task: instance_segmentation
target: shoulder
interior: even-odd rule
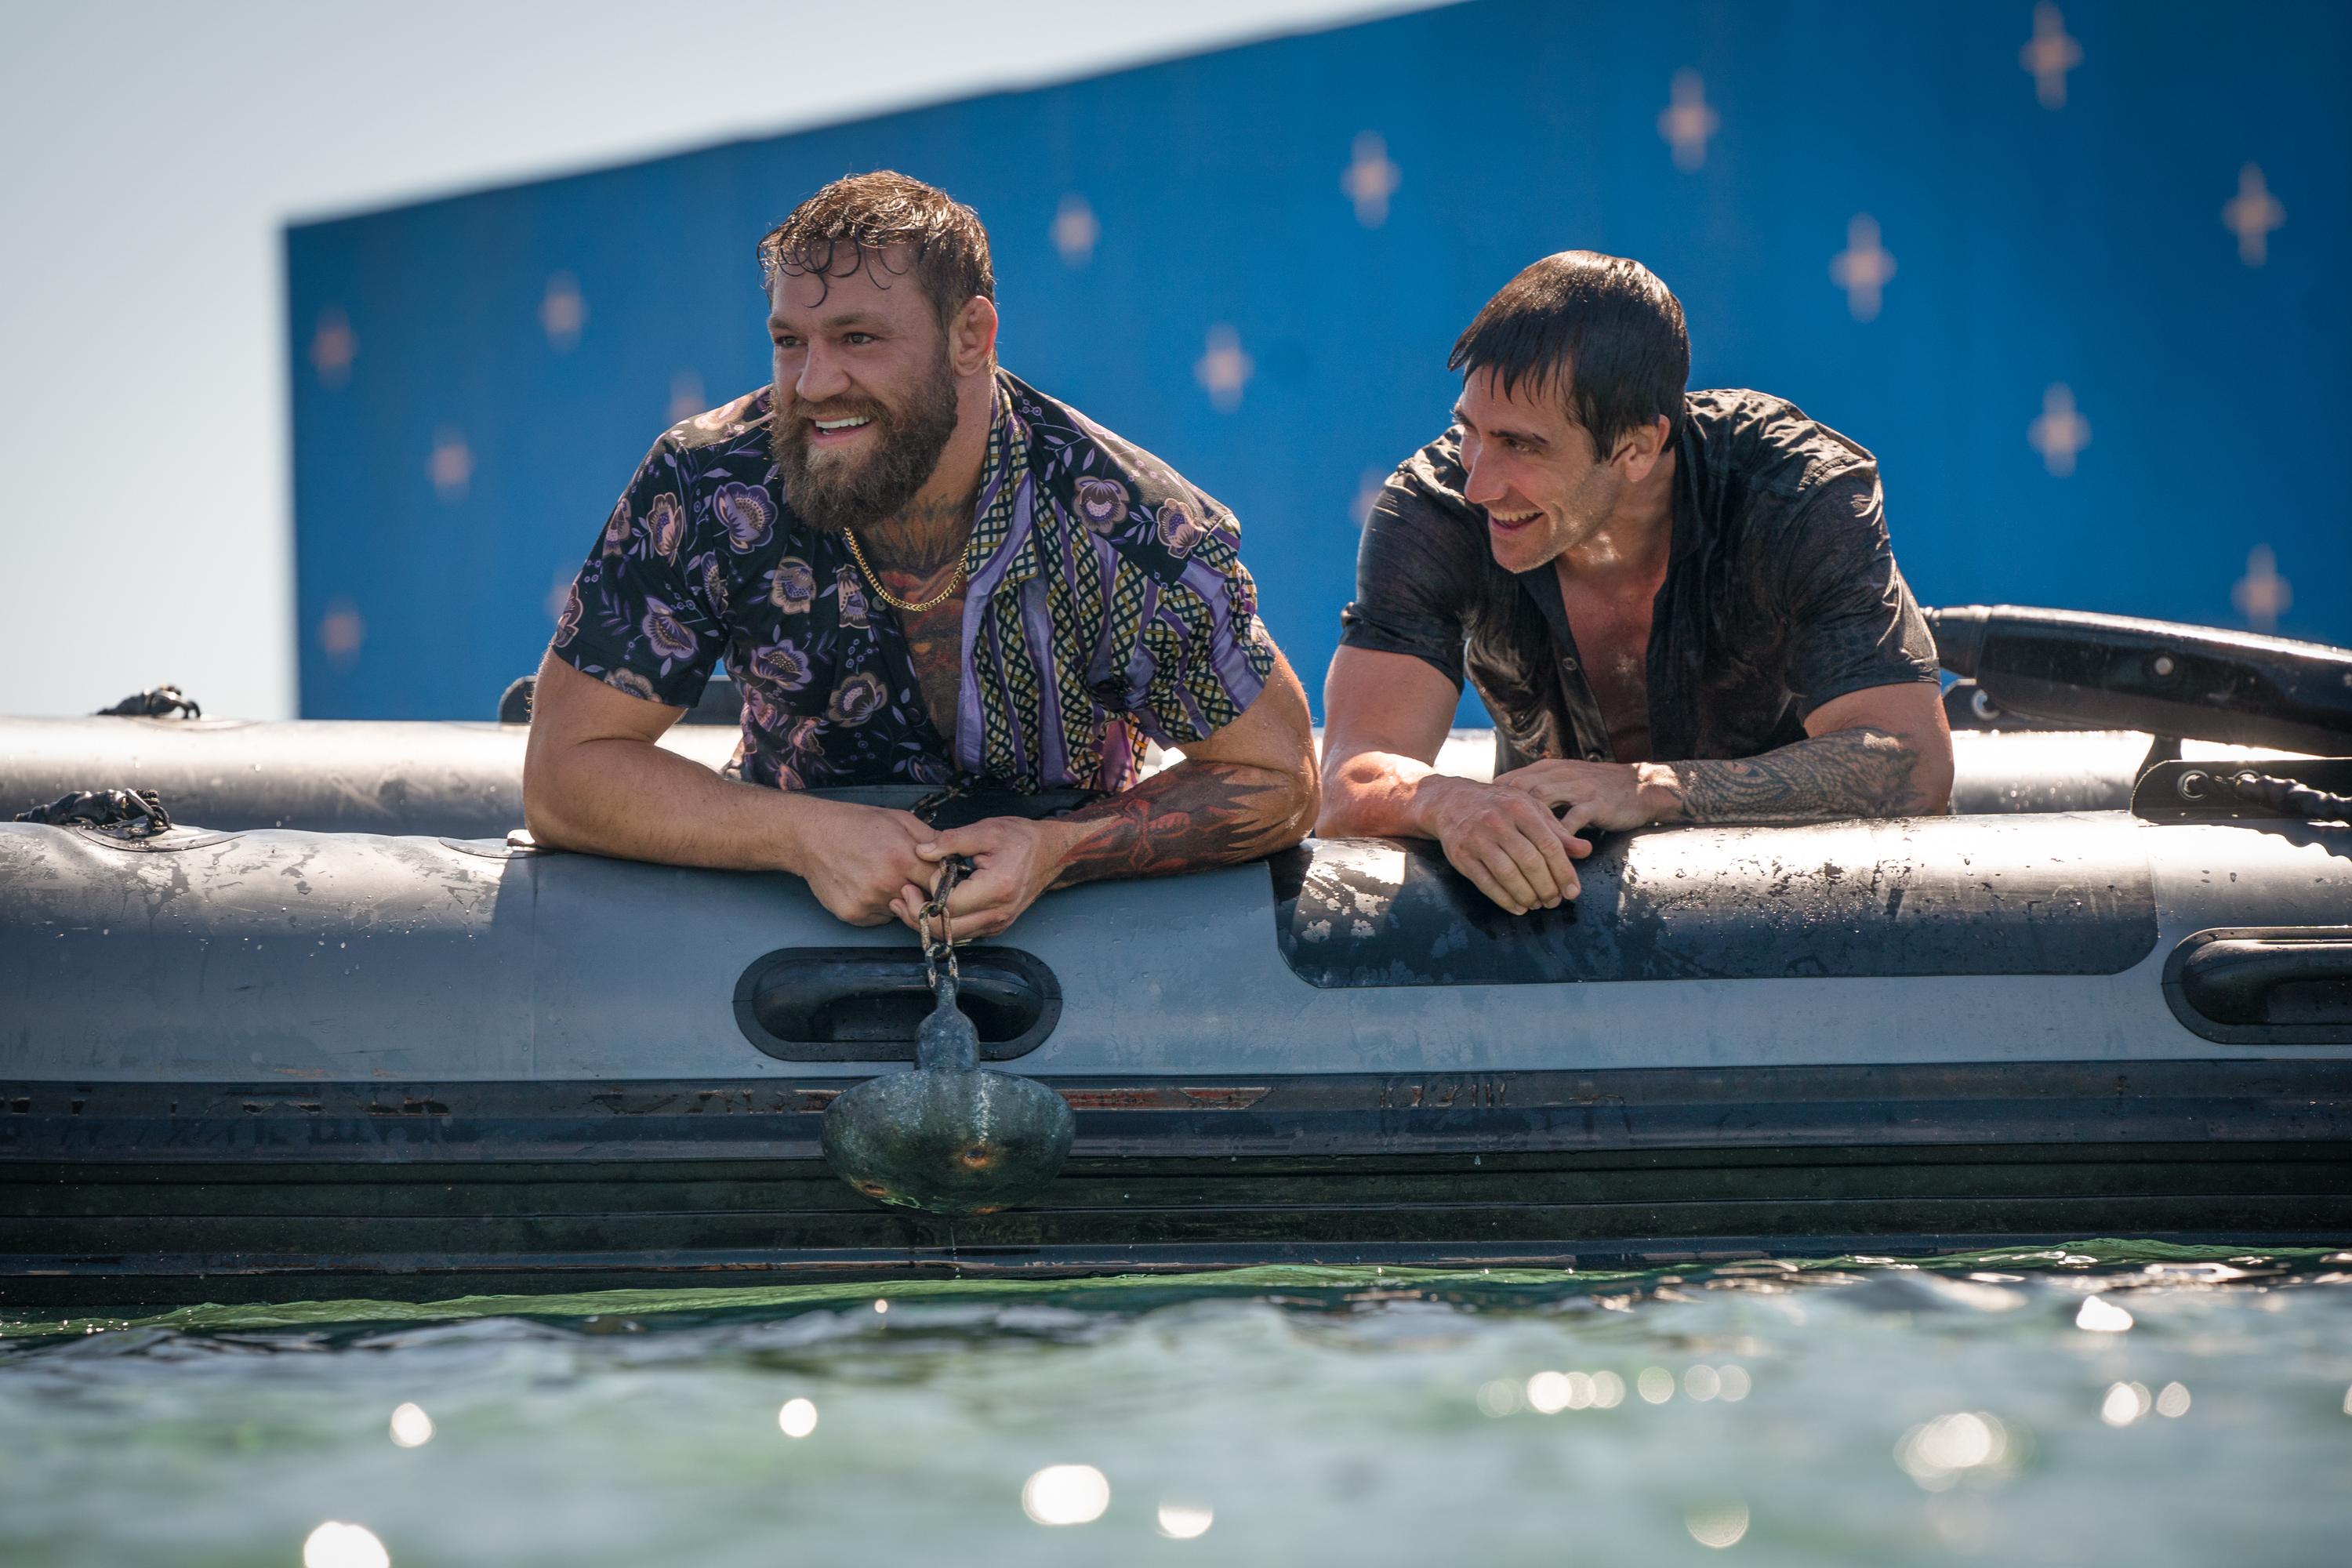
[[[1223,563],[1237,552],[1241,526],[1231,510],[1155,455],[1006,373],[999,372],[1014,416],[1026,432],[1025,453],[1029,473],[1047,508],[1078,532],[1155,577],[1169,581],[1183,575],[1189,562],[1201,558]]]
[[[658,438],[642,464],[623,505],[684,527],[688,552],[723,542],[724,557],[740,564],[796,523],[783,506],[769,439],[772,392],[764,387],[674,425]]]
[[[1437,515],[1480,531],[1483,548],[1483,518],[1463,492],[1468,477],[1462,460],[1459,429],[1450,427],[1399,464],[1383,485],[1372,509],[1376,514],[1384,511],[1398,515]]]
[[[655,455],[666,455],[682,468],[697,470],[712,468],[736,470],[748,459],[762,469],[771,465],[769,436],[773,389],[763,386],[718,406],[676,423],[663,434],[654,447]]]
[[[1691,393],[1685,398],[1685,422],[1678,450],[1702,488],[1714,488],[1730,499],[1767,496],[1793,501],[1838,479],[1863,477],[1875,482],[1877,460],[1865,447],[1828,426],[1812,419],[1788,400],[1745,389],[1718,389]]]

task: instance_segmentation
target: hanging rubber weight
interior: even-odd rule
[[[938,989],[939,1005],[919,1028],[916,1070],[869,1079],[838,1095],[821,1122],[824,1152],[836,1173],[858,1192],[882,1202],[946,1215],[987,1214],[1020,1205],[1048,1186],[1067,1159],[1075,1131],[1074,1116],[1063,1097],[1033,1079],[977,1068],[977,1032],[954,1003],[954,984],[943,976]]]
[[[1066,1163],[1075,1135],[1075,1118],[1064,1098],[1033,1079],[978,1068],[978,1032],[957,1005],[957,967],[944,907],[948,893],[967,866],[950,861],[919,921],[938,1005],[919,1028],[916,1069],[870,1079],[840,1094],[826,1110],[821,1126],[824,1152],[837,1174],[856,1190],[881,1202],[946,1215],[985,1214],[1017,1205],[1047,1187]],[[932,920],[940,921],[940,938],[931,935]]]

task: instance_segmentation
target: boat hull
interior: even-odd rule
[[[965,963],[986,1061],[1063,1093],[1077,1115],[1071,1164],[1024,1210],[955,1221],[878,1206],[836,1180],[819,1152],[822,1110],[849,1085],[907,1068],[927,997],[908,932],[843,928],[789,878],[649,867],[470,840],[187,830],[129,844],[96,831],[0,824],[0,1307],[18,1310],[328,1296],[436,1298],[489,1291],[947,1274],[972,1277],[1212,1268],[1255,1262],[1596,1268],[1780,1253],[1892,1252],[2110,1236],[2324,1245],[2352,1243],[2352,1015],[2332,1023],[2330,982],[2295,993],[2289,1022],[2202,1026],[2183,997],[2182,956],[2216,939],[2338,950],[2352,901],[2352,849],[2342,829],[2282,823],[2154,825],[2105,813],[1649,832],[1610,837],[1593,854],[1575,908],[1514,920],[1487,906],[1424,845],[1317,841],[1268,865],[1053,893]]]
[[[11,1089],[0,1180],[0,1300],[14,1310],[330,1297],[429,1300],[487,1293],[921,1277],[1013,1278],[1234,1267],[1257,1263],[1610,1268],[1797,1254],[1903,1253],[2120,1236],[2184,1242],[2338,1245],[2352,1237],[2352,1063],[2206,1061],[2117,1070],[2109,1065],[1577,1074],[1385,1075],[1249,1083],[1055,1082],[1078,1110],[1076,1155],[1045,1196],[1021,1211],[953,1220],[875,1205],[840,1183],[814,1152],[824,1087],[738,1083],[393,1086],[290,1097],[282,1086],[224,1086],[167,1101],[148,1089],[84,1096],[45,1085]]]

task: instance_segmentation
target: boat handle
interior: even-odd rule
[[[2219,1024],[2250,1026],[2288,1022],[2319,1024],[2352,1022],[2352,940],[2285,940],[2240,938],[2206,942],[2181,962],[2179,978],[2183,998],[2202,1016]],[[2289,985],[2346,986],[2342,998],[2319,996],[2315,1014],[2307,1016],[2300,1007],[2293,1020],[2272,1017],[2273,993]]]
[[[753,961],[738,982],[734,997],[737,1020],[747,1040],[770,1056],[796,1060],[913,1060],[919,1025],[937,1005],[920,953],[915,948],[797,948],[779,950]],[[960,950],[961,1005],[979,1030],[981,1059],[997,1062],[1024,1055],[1045,1040],[1060,1018],[1061,994],[1057,978],[1039,959],[1020,949],[982,944]]]

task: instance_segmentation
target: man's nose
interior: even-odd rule
[[[840,395],[849,389],[849,380],[844,369],[825,348],[813,343],[805,347],[799,374],[794,381],[794,389],[801,401],[812,404],[821,404]]]
[[[1509,487],[1500,477],[1499,465],[1493,462],[1483,450],[1472,456],[1464,491],[1465,499],[1475,505],[1488,506],[1506,496]]]

